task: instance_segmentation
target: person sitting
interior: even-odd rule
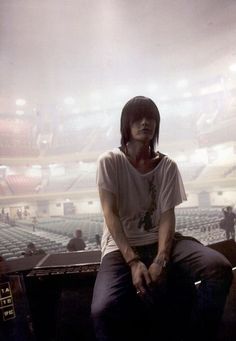
[[[86,245],[82,237],[82,231],[79,229],[78,228],[75,232],[75,236],[72,238],[71,238],[66,247],[67,247],[67,250],[71,252],[75,251],[84,250],[86,246]]]
[[[137,96],[128,101],[122,110],[120,122],[121,146],[104,153],[98,158],[97,181],[100,199],[104,217],[104,225],[102,239],[102,256],[94,287],[91,312],[96,340],[111,341],[124,339],[137,340],[144,333],[142,340],[184,340],[215,340],[217,331],[232,280],[232,265],[222,254],[208,247],[191,237],[183,236],[175,232],[175,207],[187,199],[179,170],[175,161],[155,149],[158,143],[160,120],[159,110],[151,99],[143,96]],[[201,280],[200,286],[195,287],[194,282]]]
[[[46,254],[44,250],[42,249],[37,249],[34,243],[32,242],[28,243],[27,246],[26,251],[22,254],[25,256],[32,256],[37,255]]]

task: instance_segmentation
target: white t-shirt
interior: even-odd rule
[[[129,161],[125,155],[118,147],[101,155],[98,160],[97,177],[97,184],[100,188],[114,193],[116,197],[120,220],[127,238],[131,246],[147,245],[158,241],[159,220],[162,213],[186,200],[186,196],[181,176],[175,162],[166,156],[164,156],[154,169],[144,174],[140,173]],[[106,254],[113,251],[118,250],[118,248],[110,233],[104,221],[104,226],[101,244],[102,250],[102,257]]]

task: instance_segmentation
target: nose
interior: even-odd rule
[[[145,117],[144,116],[141,120],[141,125],[144,126],[150,125],[149,124],[149,120]]]

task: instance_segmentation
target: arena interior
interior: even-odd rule
[[[79,339],[76,331],[63,337],[66,329],[50,322],[50,331],[46,333],[42,325],[38,326],[39,312],[33,313],[34,308],[47,316],[45,306],[51,306],[49,297],[43,308],[31,303],[36,291],[46,290],[37,287],[39,278],[45,277],[45,286],[49,288],[54,273],[67,295],[58,299],[73,302],[72,292],[79,301],[82,295],[68,288],[61,279],[66,276],[64,267],[69,267],[73,275],[68,276],[70,283],[79,281],[71,267],[78,263],[74,259],[63,261],[68,257],[67,244],[77,228],[82,230],[86,249],[84,262],[96,267],[98,261],[91,261],[90,252],[99,256],[100,248],[96,241],[95,234],[102,235],[103,219],[96,184],[96,165],[99,154],[120,145],[119,117],[123,106],[132,96],[143,95],[150,97],[157,103],[161,117],[161,131],[158,149],[176,161],[182,175],[188,200],[176,208],[176,230],[186,235],[191,235],[206,245],[226,242],[226,234],[219,224],[223,216],[222,209],[230,205],[236,211],[236,2],[229,0],[174,1],[150,0],[127,1],[121,0],[88,0],[49,0],[45,1],[29,0],[1,0],[0,5],[0,189],[0,254],[14,271],[6,271],[11,281],[18,282],[22,299],[16,298],[14,316],[1,323],[0,328],[5,329],[5,340],[85,340],[93,337],[82,329],[89,328],[81,311],[76,311],[82,321]],[[42,266],[42,257],[27,265],[24,253],[28,242],[33,242],[49,256],[59,257],[51,260],[52,270]],[[218,340],[235,340],[236,309],[229,303]],[[86,285],[78,284],[87,299],[85,312],[88,308],[93,280],[85,278]],[[236,291],[234,283],[230,294],[232,298]],[[38,220],[34,229],[32,220],[35,216]],[[235,252],[234,245],[230,244],[231,251]],[[27,332],[24,323],[31,327]],[[47,325],[48,319],[42,322]]]

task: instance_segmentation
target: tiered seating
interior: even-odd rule
[[[107,133],[107,127],[102,127],[98,124],[95,128],[88,124],[88,120],[82,121],[83,117],[70,117],[65,121],[63,123],[63,130],[58,127],[54,130],[54,135],[51,148],[47,151],[49,155],[65,153],[72,153],[76,151],[80,152],[93,151],[98,151],[110,149],[114,144],[114,135],[108,136]],[[103,140],[98,138],[103,135]],[[86,117],[86,113],[82,116]],[[96,118],[93,119],[96,120]]]
[[[222,217],[222,213],[220,208],[212,209],[211,210],[205,209],[189,208],[191,209],[180,209],[176,208],[176,230],[185,235],[191,235],[197,238],[205,244],[212,242],[223,240],[225,239],[225,232],[219,228],[219,222]],[[81,214],[81,215],[62,218],[60,221],[54,222],[50,220],[46,222],[45,226],[39,225],[48,230],[70,236],[74,232],[76,228],[81,228],[87,241],[92,241],[96,233],[102,234],[103,218],[101,214]]]
[[[181,166],[181,163],[179,166],[181,174],[183,178],[184,182],[189,181],[195,180],[203,170],[205,167],[206,166],[202,164],[197,166],[195,165],[188,164],[184,164],[184,166]]]
[[[40,228],[47,231],[52,232],[66,236],[71,237],[74,235],[75,230],[79,228],[80,229],[82,230],[84,240],[88,243],[95,242],[95,234],[98,234],[97,233],[101,235],[102,231],[102,222],[98,221],[91,220],[90,218],[86,219],[76,218],[72,219],[63,219],[59,221],[53,221],[55,220],[44,222],[40,222],[38,228]]]
[[[51,241],[58,243],[64,247],[64,249],[69,240],[73,235],[76,229],[81,229],[83,233],[83,237],[86,243],[86,249],[96,249],[97,247],[95,239],[95,235],[98,234],[101,236],[103,227],[103,217],[101,213],[92,214],[86,213],[84,214],[54,218],[44,218],[38,219],[39,222],[37,226],[36,232],[32,233],[32,223],[27,220],[20,220],[16,223],[26,232],[31,234],[30,235],[34,237],[37,235]],[[222,209],[220,208],[205,209],[191,208],[176,208],[176,230],[186,236],[191,236],[196,238],[205,245],[225,240],[226,238],[225,231],[220,229],[219,222],[222,218]]]
[[[222,208],[205,209],[191,208],[187,209],[176,208],[176,230],[182,233],[183,235],[195,237],[205,245],[221,241],[225,239],[225,231],[221,230],[219,226],[219,222],[222,218]]]
[[[35,156],[39,155],[39,151],[38,151],[36,146],[33,141],[33,124],[28,120],[17,118],[11,118],[0,118],[0,133],[1,137],[0,144],[0,155],[1,157],[5,156],[9,157],[10,156]]]
[[[75,179],[75,176],[62,176],[64,177],[58,176],[51,176],[49,179],[47,186],[44,188],[44,192],[50,192],[61,191],[63,192],[68,190],[71,186]]]
[[[89,129],[82,129],[84,130],[74,131],[65,131],[61,132],[59,131],[55,132],[51,148],[47,153],[51,155],[56,154],[71,153],[77,151],[81,151],[86,150],[87,143],[89,143],[89,139],[91,134],[91,130]]]
[[[37,231],[44,231],[56,234],[60,236],[68,237],[67,238],[66,242],[73,236],[76,229],[81,229],[83,234],[83,238],[87,244],[88,248],[96,248],[95,237],[96,234],[102,234],[103,220],[102,216],[99,214],[84,214],[82,215],[68,217],[54,218],[49,218],[39,219],[37,226]],[[29,221],[19,220],[16,224],[22,227],[27,227],[32,230],[32,225]]]
[[[224,177],[224,175],[227,171],[229,169],[229,165],[207,165],[209,166],[205,167],[204,171],[199,175],[198,180],[216,179],[219,179]]]
[[[225,154],[225,156],[223,151],[222,155],[212,163],[206,166],[202,172],[200,174],[197,179],[198,182],[198,180],[202,181],[217,180],[222,179],[228,176],[229,175],[234,171],[236,163],[236,158],[235,154],[232,153],[231,155]]]
[[[5,181],[4,180],[0,180],[0,196],[5,195],[11,195],[12,193],[9,187]]]
[[[70,186],[70,191],[76,191],[82,188],[87,188],[96,187],[96,174],[94,173],[86,173],[81,176],[78,177],[75,182],[74,181],[71,187]]]
[[[26,247],[29,242],[33,242],[37,248],[41,248],[47,253],[61,252],[65,252],[66,248],[59,242],[52,241],[51,239],[41,236],[19,227],[9,227],[5,228],[5,227],[0,228],[0,254],[7,260],[19,258],[23,257],[22,253],[25,251]]]
[[[37,189],[36,189],[39,184],[40,184],[41,180],[41,178],[39,177],[31,177],[23,175],[9,175],[6,177],[6,181],[13,194],[29,194],[36,193]]]
[[[233,166],[228,169],[228,171],[223,175],[226,177],[236,177],[236,165]]]

